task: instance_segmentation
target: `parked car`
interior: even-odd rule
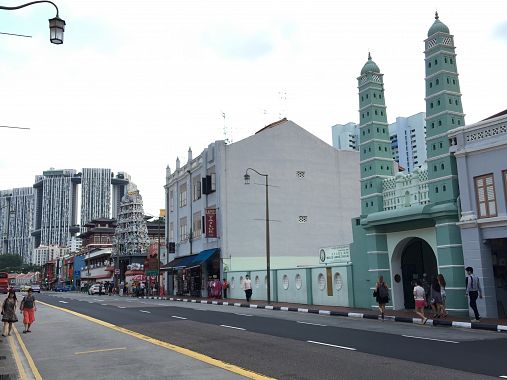
[[[27,292],[30,287],[30,285],[25,285],[27,284],[23,285],[20,287],[20,291],[23,292]]]
[[[99,294],[99,284],[94,284],[89,287],[88,292],[89,295]],[[104,286],[102,286],[102,294],[105,291]]]
[[[59,285],[55,288],[55,292],[67,292],[71,290],[71,287],[68,285]]]
[[[41,288],[40,285],[36,284],[32,284],[34,285],[31,285],[31,288],[33,292],[41,293],[39,292],[41,292]]]

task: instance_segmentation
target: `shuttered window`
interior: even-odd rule
[[[496,203],[494,184],[493,174],[488,174],[478,177],[474,177],[475,185],[477,206],[478,210],[479,218],[493,217],[497,216]]]

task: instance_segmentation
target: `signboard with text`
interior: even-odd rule
[[[216,238],[217,236],[216,223],[216,208],[206,208],[205,211],[205,228],[206,238]]]
[[[351,262],[350,251],[350,245],[341,245],[339,246],[321,248],[319,252],[319,264],[345,264]]]

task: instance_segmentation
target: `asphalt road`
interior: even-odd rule
[[[190,349],[262,374],[282,379],[369,379],[374,377],[378,379],[406,378],[413,379],[426,379],[431,376],[444,376],[448,379],[477,379],[484,375],[498,377],[507,375],[507,364],[504,358],[507,351],[507,334],[474,330],[464,330],[405,324],[385,321],[353,320],[339,317],[199,304],[186,304],[178,302],[138,299],[113,296],[91,296],[73,293],[48,293],[39,295],[38,299],[53,305],[69,309],[180,346]]]

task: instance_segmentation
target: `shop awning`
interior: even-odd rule
[[[161,266],[161,270],[180,269],[198,266],[205,262],[219,250],[218,248],[215,248],[202,251],[198,254],[181,257],[178,257],[162,267]]]

